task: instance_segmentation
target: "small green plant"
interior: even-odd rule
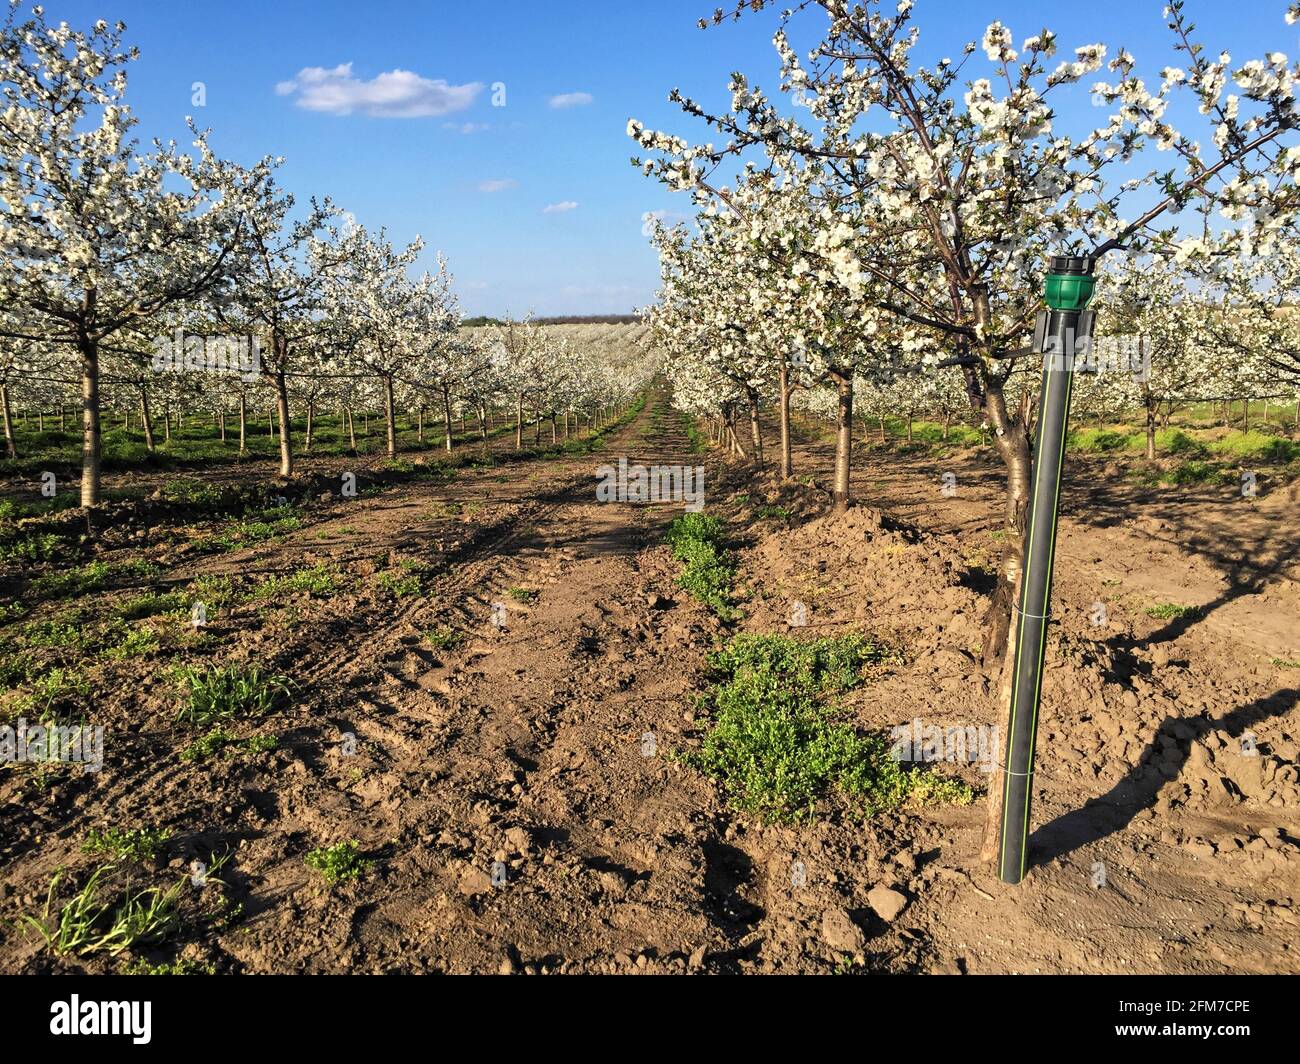
[[[259,734],[242,740],[218,726],[214,728],[182,750],[181,755],[182,760],[196,762],[207,760],[219,754],[224,755],[236,752],[255,753],[269,752],[278,748],[279,738],[272,734]]]
[[[135,628],[126,632],[119,641],[107,647],[102,655],[109,660],[122,660],[143,657],[158,650],[160,646],[160,640],[156,633],[146,628]]]
[[[737,612],[728,604],[735,570],[723,543],[723,527],[718,518],[700,513],[688,513],[674,519],[666,534],[666,539],[678,560],[684,563],[684,569],[678,579],[679,585],[694,597],[710,607],[723,619],[733,619]]]
[[[508,589],[507,593],[512,600],[524,604],[532,604],[539,596],[539,592],[535,590],[518,587],[512,587]]]
[[[756,519],[776,518],[788,521],[792,515],[792,511],[786,506],[769,504],[758,508],[755,512]]]
[[[178,670],[176,677],[182,691],[183,701],[177,715],[178,720],[192,727],[205,728],[219,722],[240,718],[257,718],[271,713],[290,692],[291,686],[286,677],[267,674],[255,666],[234,666],[185,667]]]
[[[306,593],[312,597],[327,597],[335,593],[339,586],[338,575],[327,565],[322,564],[301,569],[288,574],[276,574],[261,582],[249,592],[248,597],[254,600],[265,600],[278,598],[293,593]]]
[[[34,713],[43,724],[61,717],[61,710],[80,708],[91,693],[90,683],[79,670],[56,666],[38,676],[31,686],[29,695],[22,700],[20,708],[24,711]]]
[[[67,611],[52,619],[31,622],[23,626],[21,633],[23,644],[29,648],[56,648],[74,652],[86,650],[94,642],[88,626],[79,611]]]
[[[182,878],[169,888],[151,887],[135,889],[128,880],[123,888],[114,889],[113,878],[118,868],[117,864],[106,864],[97,868],[82,888],[54,914],[55,893],[64,873],[62,869],[52,877],[43,912],[38,918],[24,913],[21,919],[25,926],[37,932],[54,953],[86,955],[101,952],[114,956],[131,947],[166,940],[179,926],[178,901],[187,879]]]
[[[1149,607],[1145,611],[1148,616],[1160,620],[1169,620],[1178,618],[1195,616],[1199,612],[1198,607],[1181,605],[1170,603],[1164,603]]]
[[[43,563],[55,560],[68,552],[65,540],[55,533],[32,533],[27,535],[17,536],[6,542],[0,539],[0,562],[9,562]]]
[[[1204,445],[1191,436],[1179,429],[1158,432],[1156,441],[1157,451],[1163,451],[1169,454],[1183,457],[1196,458],[1204,457],[1208,452]]]
[[[89,854],[106,855],[118,860],[140,862],[155,859],[161,852],[166,843],[174,836],[170,829],[96,829],[89,830],[81,851]]]
[[[422,582],[420,576],[414,573],[384,572],[377,577],[377,582],[380,588],[388,594],[398,599],[419,595],[422,591]]]
[[[146,559],[139,558],[112,565],[103,561],[95,561],[81,567],[44,574],[31,582],[30,589],[37,597],[54,598],[89,594],[102,590],[116,578],[153,578],[162,572],[157,564]]]
[[[180,755],[183,761],[201,761],[209,759],[229,745],[237,741],[236,737],[221,728],[217,727],[200,737],[183,749]]]
[[[1172,486],[1180,486],[1202,484],[1226,484],[1236,481],[1236,474],[1233,470],[1215,462],[1196,459],[1188,459],[1160,475],[1159,479],[1161,483]]]
[[[1092,452],[1112,452],[1121,451],[1136,445],[1141,438],[1133,434],[1106,429],[1084,428],[1070,433],[1069,448],[1073,450]]]
[[[433,629],[426,629],[422,634],[425,641],[431,648],[438,650],[453,650],[464,642],[465,637],[464,633],[448,627]]]
[[[1300,661],[1291,660],[1279,658],[1272,658],[1271,663],[1274,667],[1286,669],[1300,669]]]
[[[261,519],[237,521],[221,532],[204,541],[203,546],[215,550],[233,550],[282,537],[303,527],[301,521],[288,507],[266,512]]]
[[[135,597],[118,606],[115,611],[116,615],[123,620],[138,620],[166,614],[184,613],[187,609],[185,596],[179,592],[170,592],[163,594],[150,593],[143,596]]]
[[[128,964],[124,970],[123,974],[134,976],[159,976],[174,975],[178,976],[201,975],[215,975],[216,971],[215,965],[211,963],[202,963],[182,958],[169,962],[161,962],[153,965],[143,958],[137,958]]]
[[[0,690],[10,690],[28,682],[40,666],[31,656],[15,652],[7,645],[0,657]]]
[[[107,583],[111,574],[111,568],[106,562],[96,561],[79,568],[44,574],[31,582],[31,591],[39,597],[62,597],[73,594],[88,594],[102,589]]]
[[[169,501],[182,504],[202,511],[213,512],[224,509],[222,492],[198,480],[187,478],[170,478],[162,489],[162,496]]]
[[[735,807],[776,822],[805,820],[814,815],[820,802],[833,791],[868,815],[909,803],[951,802],[965,805],[974,795],[967,785],[926,770],[907,771],[893,756],[888,736],[880,733],[861,734],[824,700],[859,686],[865,669],[897,659],[893,653],[860,635],[808,641],[781,636],[748,634],[735,637],[726,648],[710,656],[709,666],[719,681],[704,699],[714,718],[700,749],[686,759],[719,782],[728,801]]]
[[[374,863],[364,857],[357,843],[353,839],[332,846],[314,849],[306,855],[305,862],[311,868],[319,872],[328,883],[333,884],[359,876]]]
[[[234,585],[230,577],[222,575],[205,575],[197,578],[189,584],[189,598],[196,602],[203,602],[210,614],[212,610],[229,604],[235,597]],[[183,597],[180,606],[183,612],[188,612],[188,605]]]

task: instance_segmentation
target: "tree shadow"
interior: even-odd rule
[[[1220,731],[1230,738],[1237,739],[1253,725],[1270,718],[1280,716],[1300,705],[1300,688],[1286,688],[1242,706],[1218,718],[1166,716],[1135,765],[1105,795],[1091,799],[1080,809],[1072,810],[1039,827],[1030,837],[1030,865],[1035,866],[1047,863],[1125,829],[1138,813],[1155,805],[1160,789],[1177,778],[1186,763],[1192,743],[1213,731]],[[1173,748],[1178,752],[1171,760],[1166,753],[1163,758],[1164,770],[1156,765],[1153,755]]]
[[[1285,522],[1271,521],[1254,533],[1234,514],[1228,513],[1228,501],[1220,494],[1205,491],[1160,498],[1159,515],[1171,527],[1163,534],[1149,533],[1151,541],[1205,558],[1229,585],[1214,599],[1177,616],[1146,638],[1120,637],[1107,641],[1115,650],[1175,641],[1216,611],[1241,598],[1257,593],[1300,559],[1300,545]],[[1084,503],[1063,507],[1062,513],[1082,525],[1097,528],[1111,528],[1130,520],[1139,503],[1134,498],[1135,488],[1100,483],[1086,490]],[[1217,504],[1222,509],[1207,515],[1206,508]]]

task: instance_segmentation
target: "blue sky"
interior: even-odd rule
[[[247,164],[266,153],[286,156],[280,179],[298,198],[327,194],[372,229],[385,225],[396,242],[423,235],[430,249],[447,253],[466,313],[623,313],[652,300],[658,277],[655,257],[641,231],[646,211],[689,212],[689,200],[643,177],[627,163],[635,146],[624,134],[628,117],[695,137],[704,133],[665,99],[674,85],[708,104],[723,104],[728,74],[739,68],[764,87],[776,87],[776,60],[769,40],[778,20],[773,8],[702,32],[695,24],[718,0],[501,0],[475,4],[437,0],[358,0],[177,2],[168,0],[47,0],[48,17],[85,25],[97,18],[122,19],[142,55],[131,71],[128,96],[141,121],[141,135],[183,138],[186,114],[212,129],[215,150]],[[1018,42],[1049,24],[1064,49],[1096,41],[1125,45],[1152,74],[1172,59],[1161,14],[1164,0],[1094,0],[1092,4],[1048,5],[1021,0],[916,0],[924,57],[955,56],[996,17],[1012,28]],[[1283,25],[1284,0],[1188,0],[1204,40],[1243,59],[1271,49],[1295,55],[1300,28]],[[1093,123],[1086,90],[1057,101],[1065,125]],[[205,106],[191,104],[194,82],[205,84]],[[492,85],[505,84],[505,107],[494,107]],[[389,117],[395,100],[416,116]],[[984,73],[982,55],[968,69]]]

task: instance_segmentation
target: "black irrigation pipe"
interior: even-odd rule
[[[1091,314],[1084,311],[1094,292],[1094,258],[1052,257],[1045,298],[1050,310],[1040,321],[1035,346],[1044,352],[1043,376],[1032,468],[1032,487],[1025,540],[1020,599],[1014,614],[1014,665],[1009,706],[998,863],[1000,880],[1010,884],[1020,883],[1026,871],[1035,750],[1047,632],[1061,480],[1074,375],[1073,358],[1077,336],[1091,333]]]

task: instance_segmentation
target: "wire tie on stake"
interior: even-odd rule
[[[1046,621],[1050,619],[1050,614],[1044,615],[1038,615],[1027,613],[1020,609],[1019,606],[1013,603],[1013,610],[1025,618]]]

